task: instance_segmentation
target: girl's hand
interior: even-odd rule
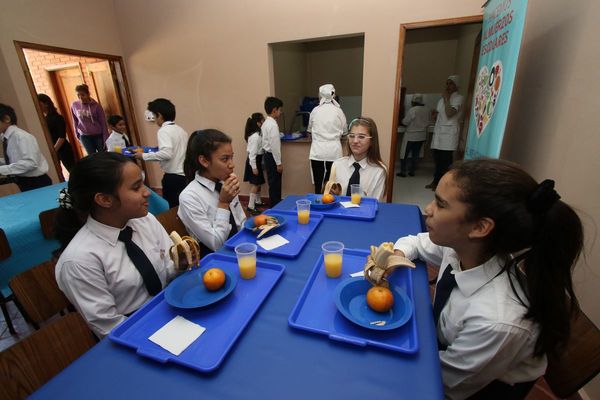
[[[220,192],[219,199],[220,202],[229,203],[239,194],[239,180],[235,174],[231,174],[224,182],[222,188]]]
[[[259,175],[258,170],[259,169],[252,169],[252,171],[253,175],[257,176]]]

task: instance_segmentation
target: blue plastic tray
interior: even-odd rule
[[[339,206],[340,196],[334,196],[335,200],[331,203],[326,203],[326,204],[321,202],[322,194],[307,194],[306,198],[311,201],[311,210],[318,211],[331,209]]]
[[[137,147],[141,147],[144,149],[144,153],[149,153],[156,152],[160,149],[158,147],[144,146],[130,146],[122,149],[122,154],[128,156],[133,156],[135,153],[135,149],[139,148]]]
[[[261,254],[277,256],[287,258],[293,258],[297,257],[322,220],[324,215],[311,212],[309,223],[304,225],[298,224],[297,215],[297,211],[285,210],[274,210],[272,209],[265,212],[266,215],[281,216],[286,217],[286,224],[277,230],[276,234],[280,235],[289,241],[287,244],[272,250],[268,251],[257,245],[257,253]],[[227,248],[234,249],[236,245],[246,242],[257,243],[256,233],[246,229],[242,229],[224,243]],[[262,238],[268,237],[268,235]]]
[[[325,209],[319,208],[311,208],[311,213],[319,213],[328,217],[361,220],[374,220],[378,210],[378,200],[374,198],[362,197],[360,207],[345,208],[342,204],[338,204],[334,207]],[[336,200],[343,202],[350,201],[351,197],[349,196],[336,196]],[[316,196],[311,194],[306,197],[311,198],[310,196]]]
[[[350,321],[339,312],[336,306],[334,297],[336,287],[352,273],[362,270],[369,251],[354,249],[344,249],[342,271],[342,275],[338,278],[328,278],[325,274],[323,260],[323,255],[320,256],[295,306],[288,319],[289,325],[294,328],[328,336],[331,340],[343,342],[363,347],[368,345],[398,352],[411,354],[417,352],[419,347],[416,323],[414,312],[408,322],[396,329],[390,330],[375,330],[362,327]],[[412,281],[412,271],[407,268],[396,269],[390,278],[390,283],[403,289],[414,306],[414,301]]]
[[[283,265],[257,260],[257,273],[255,278],[251,280],[239,279],[235,290],[222,300],[210,306],[194,309],[181,309],[170,306],[164,299],[164,290],[122,323],[110,332],[109,338],[113,341],[136,350],[137,354],[162,363],[170,362],[203,372],[213,371],[219,366],[248,323],[277,282],[285,269]],[[177,357],[148,339],[154,333],[177,315],[204,326],[206,331]],[[201,260],[201,271],[214,267],[218,267],[231,273],[239,274],[236,257],[218,253],[211,253]]]

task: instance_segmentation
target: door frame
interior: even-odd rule
[[[410,30],[446,26],[460,25],[483,22],[483,14],[452,18],[417,22],[404,24],[400,25],[399,39],[398,44],[398,54],[396,76],[396,81],[394,97],[392,130],[391,137],[388,175],[386,185],[386,201],[391,204],[393,196],[393,186],[395,173],[396,151],[398,133],[397,132],[399,121],[399,108],[400,92],[402,84],[403,60],[406,35],[406,31]]]
[[[130,136],[135,143],[141,143],[133,102],[129,88],[129,84],[123,59],[121,56],[75,49],[64,48],[15,40],[14,43],[19,61],[23,70],[27,84],[43,130],[46,141],[49,147],[50,153],[60,181],[65,181],[61,171],[60,162],[57,154],[53,149],[53,142],[37,100],[37,94],[30,70],[25,57],[24,49],[29,49],[47,52],[69,54],[78,56],[89,57],[107,60],[111,68],[111,72],[115,72],[112,63],[118,63],[120,71],[122,75],[123,85],[122,89],[125,94],[125,99],[120,96],[125,110],[124,114],[133,116],[127,121],[128,125]],[[117,78],[114,79],[116,85],[120,85]],[[146,169],[143,162],[141,168]],[[116,93],[120,93],[119,89]]]

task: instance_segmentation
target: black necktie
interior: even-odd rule
[[[118,239],[124,243],[126,248],[127,254],[142,277],[145,286],[149,294],[153,296],[159,293],[162,288],[162,284],[152,264],[143,251],[143,250],[132,241],[132,235],[133,231],[130,226],[126,226],[120,233]]]
[[[435,298],[433,307],[434,321],[437,327],[441,312],[445,305],[452,291],[457,284],[454,274],[452,273],[452,269],[451,265],[448,265],[444,272],[442,277],[436,285]]]
[[[350,196],[351,194],[351,185],[354,184],[360,184],[360,174],[359,172],[360,168],[360,164],[356,162],[353,165],[355,169],[350,178],[347,187],[346,196]]]
[[[229,222],[231,225],[231,229],[228,238],[232,237],[232,236],[238,232],[238,230],[233,213],[233,212],[230,208],[230,215]],[[222,188],[222,183],[220,182],[216,182],[215,185],[215,190],[220,193],[220,192]]]
[[[8,140],[7,138],[3,138],[2,144],[3,146],[3,152],[6,166],[10,164],[10,161],[7,150],[8,148]]]
[[[126,135],[123,135],[123,139],[125,143],[125,147],[130,147],[131,145],[129,141],[128,140]]]

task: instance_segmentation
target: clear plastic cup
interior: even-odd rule
[[[306,199],[296,200],[298,219],[298,223],[301,224],[308,224],[310,219],[310,204],[311,204],[310,200]]]
[[[362,195],[360,184],[352,184],[350,188],[351,198],[351,203],[356,204],[360,204]]]
[[[342,272],[342,264],[344,244],[342,242],[334,241],[329,241],[322,244],[322,249],[324,257],[325,270],[326,274],[329,278],[336,278],[340,276]]]
[[[237,256],[240,275],[242,279],[253,279],[256,275],[256,252],[257,248],[256,244],[252,243],[241,243],[235,247],[235,252]]]

